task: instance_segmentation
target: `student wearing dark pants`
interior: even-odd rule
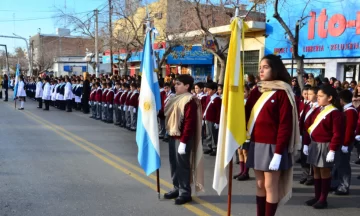
[[[66,83],[64,93],[64,99],[66,100],[67,112],[72,112],[72,103],[73,105],[72,101],[73,95],[71,81],[69,77],[68,76],[64,79],[66,79]]]
[[[8,81],[8,77],[5,73],[4,77],[3,84],[2,86],[5,91],[5,98],[4,100],[5,102],[8,101],[8,90],[9,84],[8,86],[9,79]]]

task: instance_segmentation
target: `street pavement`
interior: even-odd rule
[[[154,174],[148,177],[144,173],[139,166],[137,160],[137,146],[135,140],[135,133],[113,125],[94,120],[79,112],[66,113],[51,107],[49,112],[45,112],[36,108],[36,102],[28,99],[24,111],[14,110],[14,102],[0,102],[0,216],[59,216],[69,216],[158,215],[226,215],[227,203],[227,187],[223,192],[222,196],[218,196],[212,188],[212,183],[215,157],[205,155],[205,162],[206,192],[194,195],[192,203],[181,206],[175,206],[173,200],[158,199],[156,191],[156,178]],[[313,195],[313,187],[297,184],[301,171],[300,167],[296,164],[293,191],[293,197],[286,205],[278,208],[277,216],[322,216],[360,215],[360,180],[355,179],[360,173],[360,166],[352,165],[353,171],[353,177],[350,195],[341,197],[329,195],[329,208],[324,210],[315,210],[310,207],[304,206],[304,202]],[[256,216],[254,175],[251,171],[251,180],[244,182],[233,181],[232,215]],[[161,142],[161,154],[162,164],[160,172],[162,194],[171,189],[171,183],[167,143]],[[234,164],[234,174],[238,172],[238,165]]]

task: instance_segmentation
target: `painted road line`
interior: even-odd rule
[[[25,112],[42,121],[46,123],[68,135],[81,142],[90,146],[100,152],[106,155],[112,159],[123,164],[124,165],[136,171],[145,176],[146,176],[144,172],[141,168],[130,163],[123,159],[94,144],[76,135],[71,132],[68,131],[62,127],[54,124],[48,121],[37,115],[27,111],[25,111]],[[193,196],[193,201],[214,212],[220,215],[227,215],[227,212],[204,200],[203,200],[196,196]],[[173,189],[173,185],[165,180],[164,179],[160,179],[161,184],[169,189]],[[155,181],[156,181],[156,177],[157,176],[153,175],[148,176]]]
[[[43,126],[49,130],[53,131],[61,137],[67,140],[81,148],[90,153],[109,165],[133,178],[139,182],[147,186],[152,189],[152,190],[157,191],[157,186],[153,183],[140,176],[135,173],[132,172],[124,167],[102,155],[87,146],[63,133],[58,131],[50,125],[45,123],[45,122],[40,120],[37,118],[33,117],[33,115],[25,115],[29,118]],[[210,215],[198,208],[188,203],[182,206],[184,207],[195,214],[195,215],[199,215],[210,216]],[[161,189],[161,193],[165,193],[166,191]],[[23,112],[28,114],[30,112]]]

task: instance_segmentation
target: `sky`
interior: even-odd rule
[[[13,36],[14,33],[22,37],[28,38],[38,33],[40,28],[41,33],[46,34],[55,34],[55,29],[60,27],[61,28],[66,27],[65,22],[59,22],[57,18],[52,17],[57,15],[59,9],[64,10],[66,2],[66,10],[70,12],[77,13],[80,17],[85,16],[96,8],[100,9],[107,5],[108,0],[0,0],[0,35]],[[15,47],[21,47],[25,48],[25,42],[22,40],[9,39],[0,37],[0,44],[5,44],[8,48],[8,52],[14,52]],[[4,50],[4,47],[0,46],[0,50]]]

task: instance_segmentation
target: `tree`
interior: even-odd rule
[[[213,54],[218,61],[220,65],[220,71],[218,79],[218,83],[222,84],[224,80],[225,71],[226,67],[226,52],[229,46],[230,35],[225,36],[213,34],[210,30],[210,28],[222,25],[226,25],[230,23],[230,18],[234,17],[234,8],[230,8],[231,5],[235,6],[239,6],[239,1],[221,1],[213,0],[215,1],[207,0],[204,5],[202,0],[187,0],[192,6],[196,16],[195,15],[196,20],[193,21],[198,28],[201,29],[201,33],[197,36],[202,36],[203,50]],[[240,8],[239,12],[239,16],[245,21],[250,20],[258,16],[262,17],[262,14],[253,11],[259,3],[263,3],[263,0],[253,0],[252,7],[248,10],[243,9],[245,8]],[[205,42],[210,41],[214,44],[211,48],[206,46]]]

